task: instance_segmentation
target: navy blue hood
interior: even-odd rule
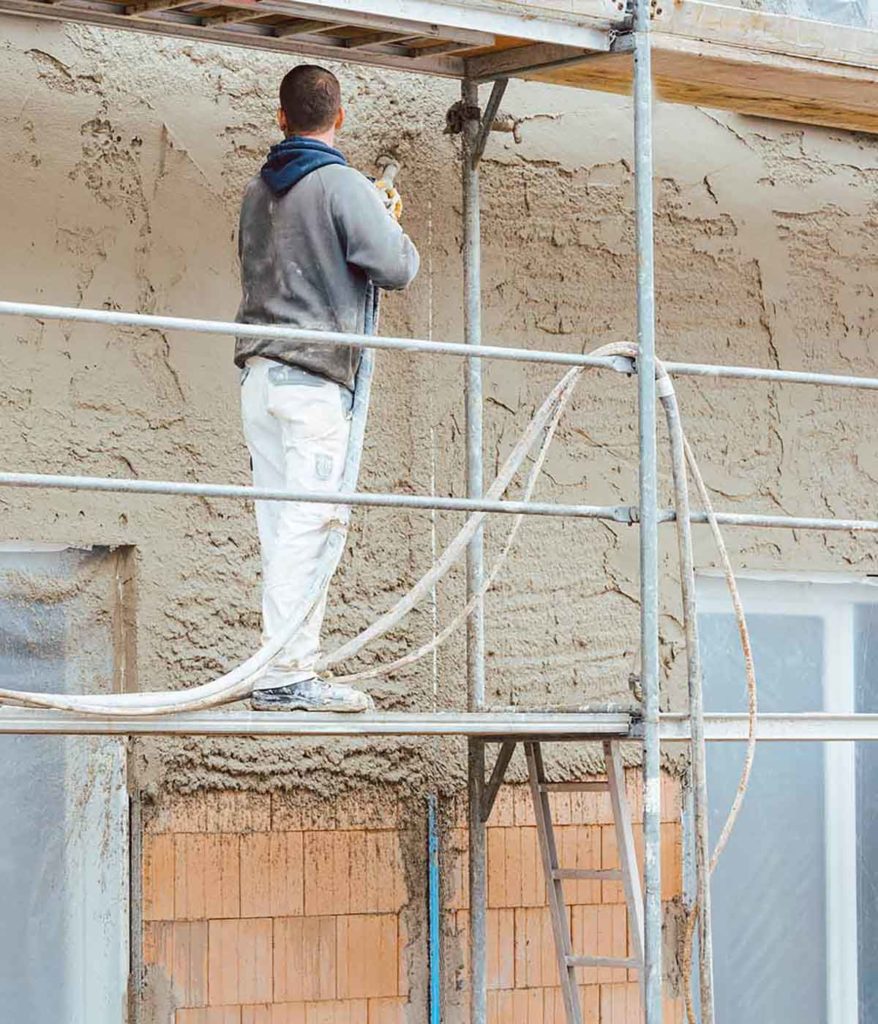
[[[293,136],[271,147],[268,157],[260,172],[263,180],[276,196],[284,194],[307,175],[322,167],[333,164],[347,165],[347,160],[339,151],[315,139]]]

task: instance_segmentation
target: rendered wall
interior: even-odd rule
[[[4,228],[0,273],[3,297],[228,318],[236,309],[235,224],[240,191],[271,142],[275,88],[287,61],[251,52],[3,18],[0,69],[0,212]],[[878,374],[875,283],[878,264],[878,146],[874,139],[677,107],[657,109],[657,266],[659,350],[672,358]],[[518,145],[509,134],[492,139],[483,165],[485,340],[577,351],[634,335],[631,109],[628,100],[515,82],[503,106],[521,120]],[[231,340],[2,319],[1,377],[5,468],[244,483],[249,472],[239,426]],[[138,670],[125,680],[129,688],[183,687],[207,680],[247,655],[259,642],[257,552],[251,511],[241,503],[3,491],[0,527],[5,538],[135,548]],[[531,520],[488,606],[488,699],[527,706],[629,696],[628,676],[638,668],[637,531],[617,524]],[[873,398],[852,392],[686,380],[678,386],[685,421],[720,508],[845,516],[873,515],[878,472]],[[384,328],[394,333],[460,340],[460,206],[456,140],[442,134],[445,110],[457,97],[455,84],[346,67],[342,75],[350,117],[342,145],[364,171],[388,148],[402,157],[407,226],[424,254],[422,275],[409,294],[386,302]],[[419,814],[427,789],[458,793],[465,766],[461,744],[383,741],[369,744],[228,741],[137,742],[131,750],[131,788],[147,809],[177,793],[240,792],[245,805],[306,789],[322,800],[378,781]],[[463,494],[462,367],[458,361],[382,354],[362,480],[365,489]],[[636,416],[632,381],[605,376],[585,378],[549,459],[540,498],[625,504],[636,499]],[[331,597],[328,642],[348,638],[418,579],[459,518],[358,511],[349,551]],[[762,571],[878,573],[874,539],[832,534],[729,531],[727,539],[737,566]],[[486,476],[490,476],[559,372],[504,363],[486,365]],[[463,641],[457,636],[436,659],[372,688],[381,708],[461,708],[465,699]],[[673,536],[663,532],[663,664],[667,707],[683,705],[683,662]],[[387,659],[428,638],[462,602],[464,573],[456,571],[406,628],[374,645],[374,658]],[[557,773],[600,767],[591,751],[569,751],[552,764]],[[715,565],[709,536],[697,532],[698,567]],[[661,501],[671,499],[667,462],[662,463]],[[496,551],[504,523],[489,530],[489,550]]]
[[[6,245],[0,255],[4,295],[27,299],[229,318],[236,307],[235,224],[240,189],[273,139],[274,88],[287,62],[261,54],[4,18],[0,151]],[[877,146],[868,138],[662,106],[657,111],[657,280],[660,353],[676,358],[874,373]],[[484,166],[485,336],[488,341],[579,350],[634,335],[630,107],[626,100],[514,83],[504,107],[522,119],[519,145],[507,135],[492,139]],[[4,319],[2,394],[8,417],[5,466],[139,477],[246,482],[249,470],[240,431],[231,340]],[[138,671],[131,687],[182,687],[210,678],[255,648],[258,636],[257,554],[251,510],[233,502],[15,491],[3,493],[2,529],[10,538],[130,544],[138,550]],[[637,668],[637,531],[612,523],[531,520],[488,606],[489,699],[530,704],[627,695],[628,675]],[[852,516],[869,514],[878,473],[868,395],[798,387],[684,380],[678,386],[685,421],[720,507]],[[385,303],[385,331],[453,339],[461,336],[457,142],[441,132],[455,84],[348,67],[343,74],[350,118],[343,145],[366,171],[380,152],[396,148],[403,162],[407,225],[423,252],[424,270],[409,294]],[[381,354],[362,487],[463,493],[461,364],[458,360]],[[636,500],[636,419],[632,381],[585,376],[547,465],[540,496],[605,504]],[[357,512],[352,541],[330,605],[328,645],[353,634],[419,576],[460,517]],[[868,572],[876,563],[870,538],[739,531],[728,535],[737,564],[743,568]],[[559,370],[495,363],[486,365],[486,475],[488,479]],[[280,785],[297,763],[285,745],[224,743],[210,764],[175,747],[162,769],[183,784],[226,783],[244,762],[261,786]],[[463,642],[456,636],[437,658],[373,688],[382,708],[462,706]],[[439,591],[436,609],[421,607],[402,631],[374,645],[381,660],[423,640],[459,606],[464,577],[460,570]],[[669,700],[678,705],[683,691],[672,537],[664,532],[665,608],[662,625]],[[714,564],[710,538],[698,531],[698,565]],[[497,521],[488,533],[491,551],[506,525]],[[363,760],[335,769],[361,776]],[[665,461],[660,500],[671,499]]]

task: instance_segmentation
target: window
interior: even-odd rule
[[[123,741],[111,738],[0,735],[0,903],[3,926],[0,931],[0,1016],[7,1021],[76,1024],[120,1024],[124,1021],[128,967],[127,920],[127,803]],[[100,549],[87,551],[45,546],[0,545],[0,686],[44,691],[95,692],[112,690],[120,664],[119,597],[124,553]]]
[[[872,1024],[878,1017],[878,751],[869,743],[762,743],[758,746],[750,788],[739,822],[714,876],[713,893],[717,1017],[750,1020],[766,1024]],[[878,586],[863,582],[749,580],[740,581],[753,643],[762,712],[878,711]],[[703,577],[699,582],[699,616],[704,658],[705,708],[709,711],[745,711],[746,707],[743,661],[724,581]],[[710,826],[714,840],[725,819],[737,785],[743,757],[742,743],[709,743]]]

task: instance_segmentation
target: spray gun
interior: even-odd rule
[[[379,173],[379,179],[387,183],[389,187],[394,187],[396,177],[401,169],[398,160],[394,157],[387,154],[383,154],[377,158],[375,163]]]
[[[402,199],[395,185],[395,181],[400,169],[400,165],[394,157],[385,154],[378,157],[375,164],[379,171],[379,175],[374,185],[379,191],[389,213],[398,221],[402,212]]]

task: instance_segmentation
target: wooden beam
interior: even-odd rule
[[[344,44],[347,49],[359,49],[374,45],[389,43],[405,42],[422,38],[421,33],[414,33],[410,32],[404,33],[388,31],[389,32],[381,32],[346,40]]]
[[[667,102],[716,108],[787,121],[878,133],[878,70],[827,61],[793,57],[675,37],[657,30],[653,35],[653,74],[657,96]],[[529,79],[623,94],[631,92],[632,61],[629,55],[597,55],[576,65],[527,73]],[[824,32],[831,37],[832,26],[823,25]]]
[[[139,0],[141,1],[126,7],[124,11],[125,15],[131,17],[136,17],[152,13],[170,10],[185,6],[193,2],[193,0]]]
[[[464,62],[455,56],[415,57],[401,47],[396,52],[386,52],[380,49],[347,51],[311,37],[278,38],[268,26],[205,25],[195,16],[184,16],[173,11],[161,11],[142,17],[126,16],[121,4],[115,11],[109,3],[78,0],[76,6],[50,5],[43,0],[0,0],[0,13],[53,21],[90,24],[159,36],[217,43],[264,51],[308,56],[333,60],[343,59],[349,51],[351,61],[372,66],[404,70],[460,80],[464,73]],[[249,33],[242,30],[253,28],[263,31]]]
[[[502,36],[527,40],[566,43],[573,46],[589,47],[596,36],[620,18],[614,0],[575,0],[576,12],[572,11],[570,0],[563,0],[550,6],[523,0],[283,0],[283,6],[292,13],[314,18],[323,17],[347,24],[386,30],[414,28],[422,30],[422,34],[468,42],[474,47],[493,45],[496,38]]]
[[[325,22],[309,20],[303,20],[285,25],[277,26],[274,33],[276,38],[285,38],[300,35],[311,35],[322,34],[331,30],[337,30],[342,27],[335,24]]]
[[[409,32],[421,36],[458,39],[476,46],[494,45],[495,35],[461,26],[443,28],[434,21],[402,16],[419,5],[408,2],[403,5],[397,0],[388,0],[379,4],[380,11],[372,12],[375,3],[370,0],[353,0],[335,0],[331,3],[317,2],[310,0],[275,0],[272,4],[276,13],[309,19],[333,22],[339,26],[348,26],[377,31]]]
[[[428,45],[414,45],[410,47],[410,53],[414,56],[434,56],[456,54],[471,51],[475,48],[470,44],[457,41],[439,41],[441,42],[430,41]]]
[[[239,24],[271,16],[278,16],[278,12],[271,5],[267,5],[263,0],[259,0],[256,4],[245,7],[236,7],[228,6],[224,13],[204,17],[203,22],[206,26]],[[322,21],[297,21],[288,25],[276,26],[279,30],[290,29],[284,34],[291,35],[307,34],[312,35],[320,34],[332,30],[338,30],[340,26]]]
[[[223,14],[202,17],[203,24],[207,26],[214,25],[236,24],[259,19],[268,16],[274,12],[263,10],[261,3],[257,3],[254,7],[227,9]]]
[[[467,62],[467,75],[477,81],[484,81],[500,77],[509,77],[524,74],[538,69],[551,68],[574,63],[589,56],[591,51],[551,44],[535,44],[494,51],[470,58]],[[609,50],[611,39],[609,34],[605,34],[599,39],[600,45],[596,49],[605,53]]]

